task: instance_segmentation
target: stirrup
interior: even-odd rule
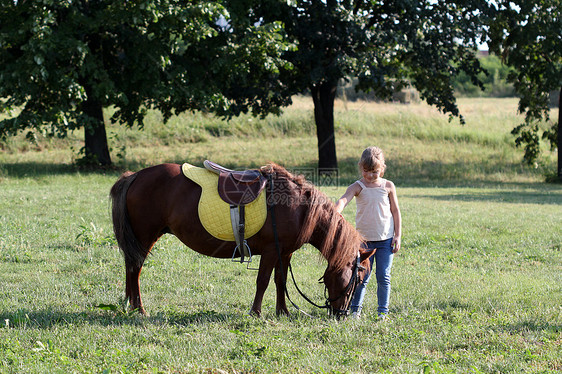
[[[252,262],[252,254],[249,246],[248,245],[246,240],[244,240],[242,246],[243,244],[243,252],[240,251],[240,247],[238,244],[235,248],[232,257],[232,261],[234,262],[238,262],[242,263],[247,262],[248,264]],[[239,253],[240,255],[240,259],[236,259],[236,254]],[[244,258],[247,256],[247,259]]]

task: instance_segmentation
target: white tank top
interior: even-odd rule
[[[356,197],[356,205],[357,209],[356,216],[356,229],[364,236],[367,241],[379,241],[388,239],[394,237],[394,222],[390,207],[390,201],[386,187],[386,180],[381,178],[381,187],[366,187],[361,181],[357,181],[362,188],[361,192]]]

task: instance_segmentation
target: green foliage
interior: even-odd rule
[[[471,97],[515,97],[515,92],[513,86],[507,82],[508,75],[512,69],[502,63],[500,58],[495,55],[489,55],[487,56],[480,56],[479,60],[484,72],[479,74],[479,80],[483,83],[484,91],[472,83],[469,76],[462,72],[454,79],[454,86],[455,90],[460,96]]]
[[[76,240],[80,245],[87,246],[104,246],[115,245],[116,241],[112,233],[107,234],[103,235],[103,229],[97,227],[92,221],[87,225],[82,217],[83,224],[79,225],[79,232],[76,236]]]
[[[507,65],[514,68],[507,78],[513,85],[520,98],[518,111],[525,114],[525,121],[514,129],[518,144],[525,146],[525,160],[531,165],[536,159],[540,151],[540,142],[541,138],[550,142],[552,149],[557,148],[560,153],[562,146],[556,139],[562,139],[557,134],[560,129],[561,124],[550,123],[549,93],[553,91],[560,92],[562,85],[562,52],[559,41],[562,24],[562,1],[497,1],[498,16],[490,22],[490,49],[501,55]],[[537,122],[545,122],[547,126],[539,126]],[[562,170],[559,165],[559,178]]]
[[[188,7],[178,16],[193,20],[193,24],[175,25],[169,20],[171,10],[163,3],[129,3],[105,1],[93,3],[85,2],[62,2],[45,0],[38,2],[12,2],[3,6],[1,11],[2,45],[1,61],[4,68],[1,82],[0,97],[5,98],[3,109],[10,111],[22,108],[15,118],[2,121],[1,135],[12,134],[25,127],[40,128],[50,124],[46,131],[53,136],[65,136],[67,131],[84,126],[80,104],[89,98],[97,100],[104,107],[112,104],[119,108],[112,118],[131,125],[142,118],[144,110],[138,106],[146,100],[153,99],[169,83],[166,79],[154,80],[161,74],[166,78],[166,61],[174,48],[186,43],[193,43],[213,34],[205,19],[212,20],[212,14],[220,11],[206,5],[195,5]],[[172,43],[157,38],[163,33]]]
[[[288,100],[273,78],[292,66],[279,59],[279,55],[290,47],[284,40],[280,23],[241,25],[243,19],[232,20],[236,33],[217,24],[218,19],[231,20],[228,11],[220,2],[194,1],[186,3],[166,0],[156,1],[126,2],[113,0],[94,1],[13,1],[5,0],[0,9],[0,112],[9,113],[0,123],[0,139],[28,129],[53,137],[65,137],[73,130],[83,127],[86,131],[85,160],[91,162],[95,155],[101,163],[110,163],[103,151],[108,149],[104,133],[91,133],[92,129],[103,129],[102,108],[114,107],[110,122],[142,127],[148,109],[157,108],[167,120],[172,114],[192,110],[213,111],[225,117],[249,111],[259,116],[278,111],[278,107],[287,104]],[[261,86],[265,74],[270,81]],[[91,143],[88,137],[90,132],[93,138]]]
[[[453,79],[462,72],[467,73],[473,83],[481,85],[478,75],[482,70],[475,56],[476,46],[483,32],[483,19],[489,15],[492,9],[489,2],[480,0],[439,2],[431,1],[395,1],[373,2],[329,1],[290,1],[268,0],[264,1],[249,1],[248,9],[255,21],[282,22],[289,41],[297,45],[297,50],[289,50],[283,57],[295,67],[289,74],[278,77],[295,93],[310,92],[315,103],[314,112],[318,138],[319,168],[336,168],[337,162],[334,135],[333,103],[338,82],[349,77],[359,78],[358,89],[367,93],[373,91],[376,97],[386,99],[410,84],[420,92],[421,98],[445,113],[463,118],[460,114],[454,96]]]
[[[433,1],[412,2],[404,1],[377,2],[239,1],[178,3],[173,1],[124,2],[116,0],[64,2],[49,1],[6,1],[0,12],[0,65],[4,66],[0,79],[0,111],[11,111],[12,116],[0,121],[0,136],[4,137],[28,129],[51,136],[64,137],[77,128],[94,129],[104,126],[100,108],[115,107],[110,121],[142,127],[149,108],[159,109],[165,121],[178,113],[194,110],[210,111],[229,118],[249,112],[263,117],[269,113],[279,113],[281,107],[288,105],[293,94],[311,90],[316,101],[315,120],[319,135],[320,163],[326,154],[336,162],[333,128],[333,107],[334,91],[338,81],[350,76],[359,76],[359,89],[374,92],[383,99],[408,84],[414,86],[428,103],[453,116],[461,115],[455,100],[453,83],[457,76],[483,88],[482,67],[475,56],[476,47],[487,31],[483,26],[488,19],[494,19],[495,4],[481,0],[437,2]],[[106,155],[90,142],[86,130],[85,161],[105,162]],[[94,137],[107,149],[105,134],[94,133]]]

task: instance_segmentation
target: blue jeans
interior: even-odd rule
[[[388,310],[391,287],[391,268],[394,255],[391,248],[392,238],[381,241],[370,241],[366,242],[366,249],[372,250],[376,249],[375,255],[370,258],[371,264],[371,269],[373,269],[373,262],[376,263],[375,271],[377,283],[378,314],[388,314]],[[350,311],[360,313],[361,311],[367,285],[369,282],[372,272],[367,274],[361,283],[357,287],[356,291],[351,303]]]

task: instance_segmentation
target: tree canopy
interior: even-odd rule
[[[147,108],[162,110],[165,119],[178,112],[189,110],[206,110],[227,116],[249,111],[259,116],[276,111],[288,102],[275,77],[291,67],[278,57],[289,45],[284,42],[281,25],[277,23],[251,24],[240,18],[231,20],[229,12],[220,2],[163,0],[138,2],[111,0],[32,0],[0,0],[0,111],[12,115],[0,122],[0,138],[25,130],[40,131],[51,136],[65,137],[68,131],[85,128],[85,156],[95,163],[111,164],[102,109],[111,106],[116,109],[110,120],[132,126],[136,124],[142,127]],[[236,26],[236,33],[219,24],[221,18]]]
[[[549,92],[556,91],[562,93],[562,0],[541,0],[535,1],[513,0],[497,1],[497,15],[490,23],[490,49],[503,57],[504,62],[514,69],[507,79],[514,84],[515,89],[520,96],[519,111],[525,114],[525,121],[512,131],[517,137],[517,144],[525,147],[525,160],[531,164],[536,160],[540,152],[540,137],[550,142],[552,149],[558,148],[558,177],[562,180],[562,144],[560,128],[560,116],[557,123],[552,121],[550,128],[543,129],[539,126],[542,121],[550,122]]]
[[[412,85],[420,91],[421,97],[444,112],[458,117],[459,113],[455,100],[452,78],[464,71],[475,84],[482,85],[477,76],[482,70],[475,55],[479,41],[483,34],[483,19],[489,14],[490,6],[487,1],[471,0],[439,1],[373,1],[301,0],[287,1],[271,0],[255,1],[247,0],[256,21],[261,20],[268,22],[280,21],[284,24],[288,39],[297,45],[297,49],[288,50],[283,57],[295,67],[287,77],[286,84],[301,92],[308,90],[312,95],[318,140],[320,169],[337,169],[337,159],[335,145],[333,107],[338,81],[352,77],[359,77],[358,88],[365,91],[374,90],[378,97],[391,97],[392,93],[407,85]]]
[[[10,115],[0,122],[0,138],[27,130],[63,137],[71,130],[85,128],[85,155],[97,163],[110,164],[110,159],[102,109],[111,106],[116,109],[110,121],[141,126],[147,109],[160,109],[166,121],[174,114],[189,110],[211,111],[227,118],[247,111],[259,116],[279,112],[281,107],[288,105],[293,94],[307,92],[312,94],[317,132],[320,169],[332,170],[337,168],[334,127],[334,103],[337,85],[340,79],[357,78],[359,90],[376,92],[378,97],[388,97],[407,84],[415,87],[423,100],[463,122],[454,98],[454,78],[461,74],[480,87],[482,68],[476,56],[478,43],[485,41],[514,69],[509,78],[522,98],[518,109],[526,114],[526,122],[514,130],[520,144],[526,144],[526,158],[531,159],[537,155],[540,133],[554,144],[558,128],[539,130],[537,120],[548,118],[546,94],[562,85],[560,36],[561,24],[561,1],[458,0],[444,1],[377,0],[368,2],[344,0],[221,0],[211,1],[157,0],[136,2],[112,0],[0,0],[0,111]]]

